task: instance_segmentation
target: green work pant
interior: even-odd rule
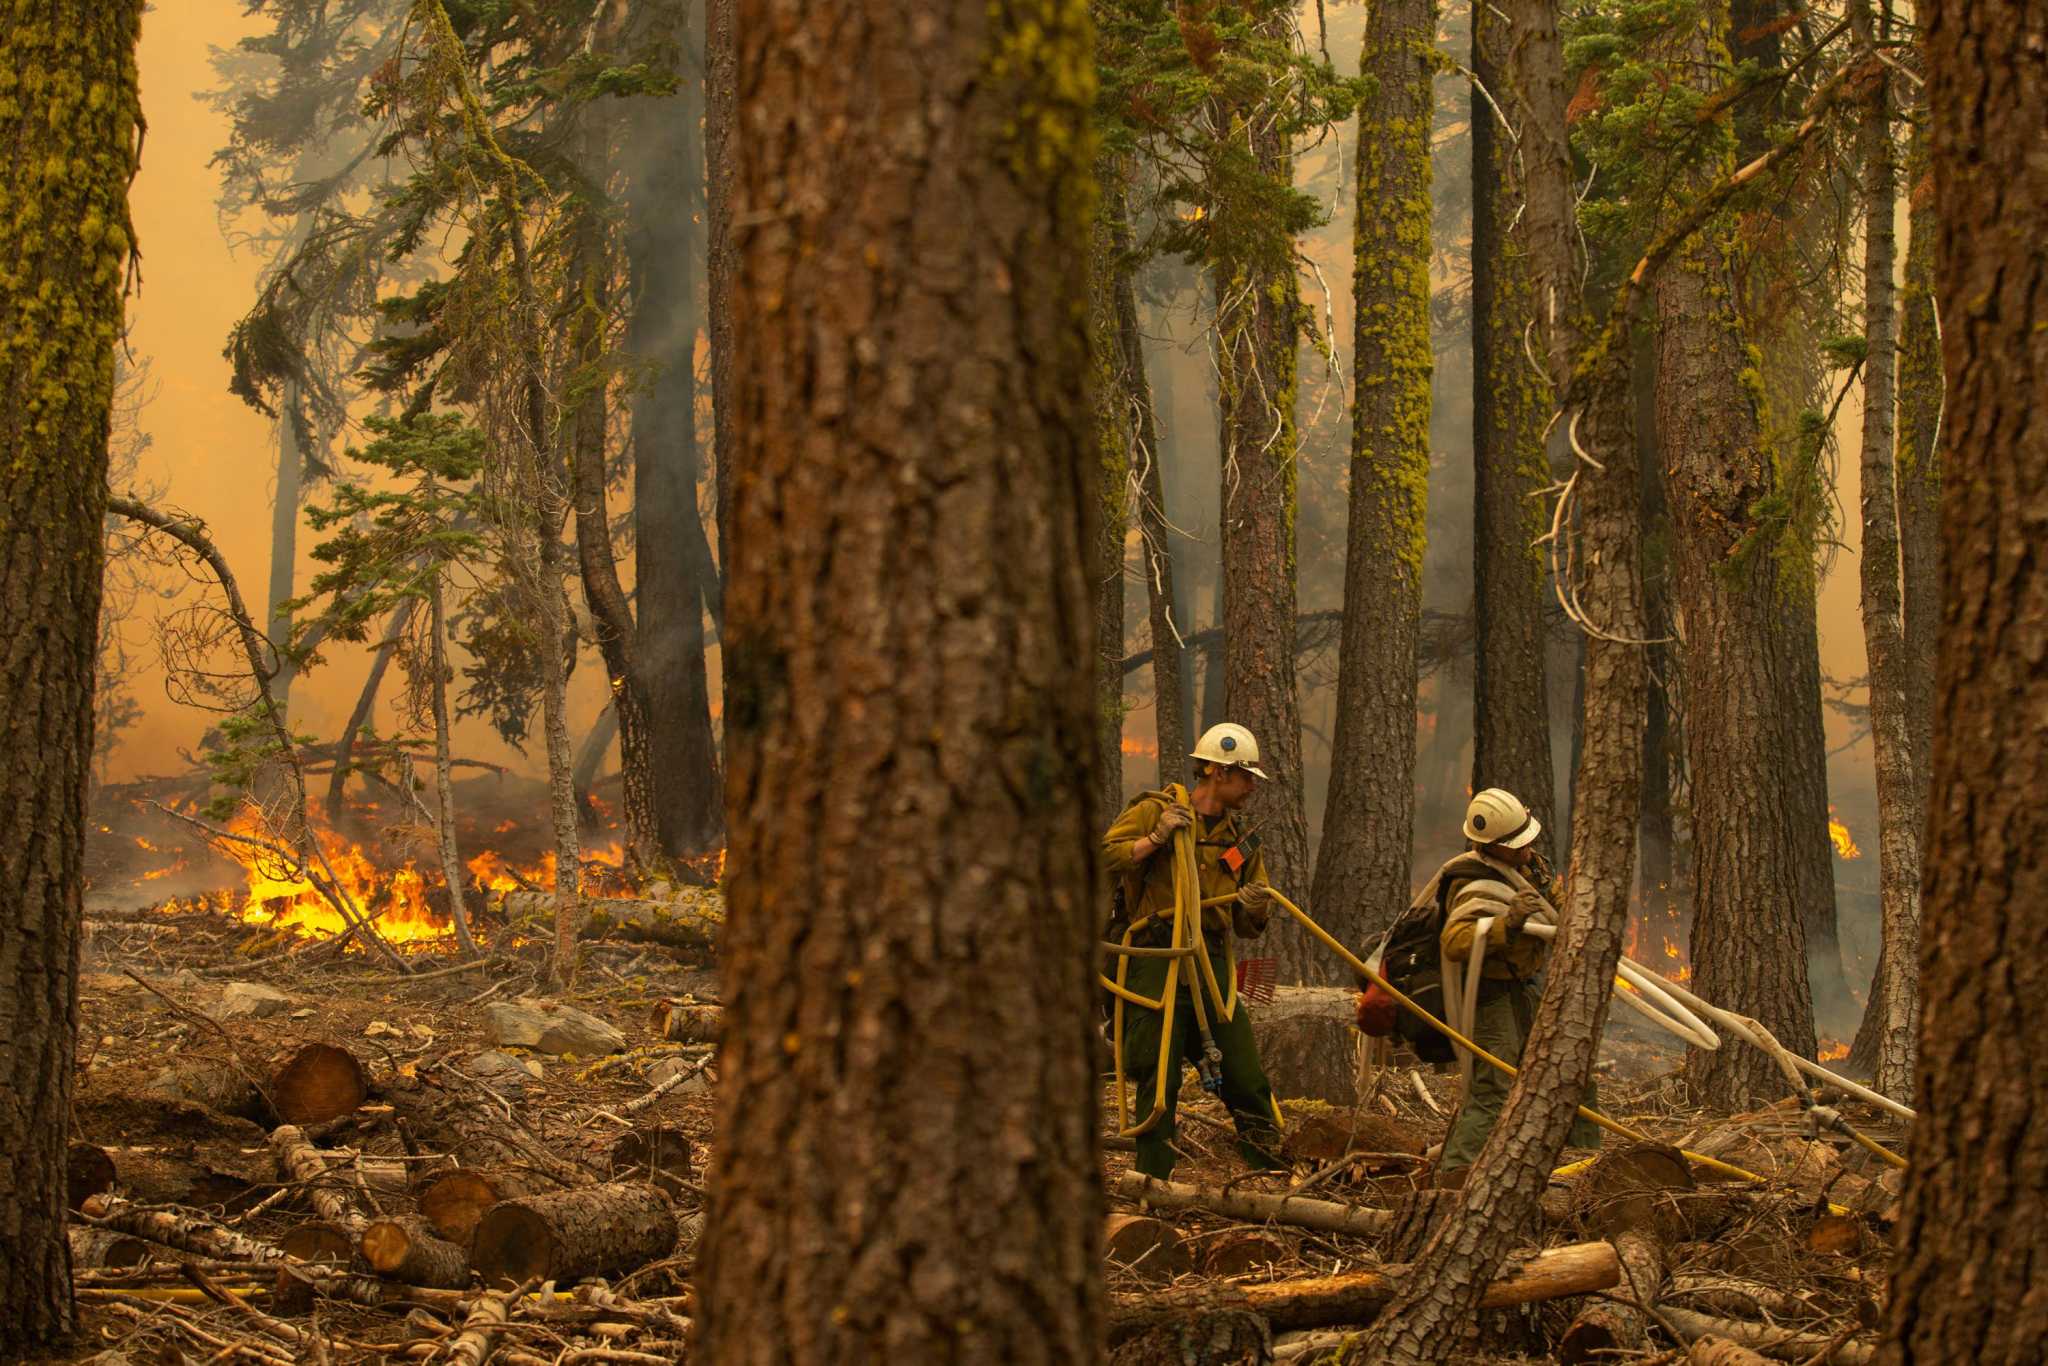
[[[1239,1152],[1248,1165],[1260,1169],[1285,1169],[1286,1163],[1274,1153],[1279,1139],[1278,1116],[1272,1090],[1260,1063],[1246,1003],[1240,1000],[1233,1018],[1223,1022],[1203,986],[1211,1035],[1220,1053],[1221,1098],[1231,1112],[1239,1138]],[[1172,1043],[1167,1056],[1168,1070],[1164,1113],[1156,1124],[1136,1138],[1136,1169],[1147,1175],[1166,1179],[1175,1164],[1175,1112],[1184,1066],[1197,1065],[1204,1053],[1189,988],[1189,972],[1200,973],[1192,959],[1182,959],[1174,1013]],[[1162,1012],[1123,1002],[1122,1059],[1133,1102],[1134,1120],[1141,1122],[1153,1112],[1157,1091]],[[1160,999],[1170,959],[1132,958],[1125,980],[1126,988],[1149,998]],[[1219,986],[1228,989],[1224,956],[1219,949],[1212,956]]]
[[[1482,1060],[1474,1058],[1471,1085],[1445,1141],[1438,1168],[1447,1171],[1472,1165],[1502,1111],[1514,1079]],[[1538,997],[1534,985],[1484,985],[1481,990],[1472,1037],[1474,1042],[1504,1060],[1519,1066]],[[1576,1120],[1566,1142],[1572,1147],[1599,1148],[1603,1131],[1582,1116]],[[1598,1109],[1598,1088],[1590,1076],[1581,1103],[1588,1108]]]

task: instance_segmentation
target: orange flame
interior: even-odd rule
[[[1835,817],[1832,804],[1829,809],[1828,832],[1837,856],[1846,861],[1862,858],[1862,852],[1855,842],[1847,827]]]
[[[1159,752],[1158,745],[1154,742],[1131,736],[1122,736],[1120,740],[1120,748],[1123,755],[1157,759]]]
[[[1816,1059],[1823,1063],[1847,1058],[1851,1050],[1850,1044],[1837,1039],[1823,1039],[1821,1048]]]

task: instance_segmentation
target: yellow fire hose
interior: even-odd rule
[[[1168,1074],[1180,959],[1193,956],[1203,977],[1191,995],[1199,1012],[1201,989],[1207,988],[1223,1020],[1233,1019],[1236,1005],[1234,951],[1230,959],[1228,999],[1220,990],[1206,953],[1185,936],[1192,913],[1195,934],[1200,934],[1200,911],[1236,900],[1234,894],[1201,900],[1192,832],[1185,827],[1174,835],[1174,904],[1172,937],[1168,949],[1137,948],[1130,943],[1134,934],[1157,919],[1157,915],[1142,917],[1124,932],[1121,944],[1104,946],[1119,955],[1115,981],[1103,976],[1098,980],[1114,994],[1113,1048],[1120,1137],[1135,1137],[1152,1129],[1165,1113],[1167,1086],[1180,1080]],[[1122,1053],[1123,1012],[1126,1002],[1163,1012],[1155,1097],[1150,1115],[1132,1126],[1122,1123],[1130,1111]],[[1275,901],[1323,945],[1426,1024],[1477,1058],[1513,1078],[1519,1071],[1422,1007],[1337,940],[1285,895],[1269,887]],[[1156,1001],[1129,990],[1123,983],[1132,956],[1170,957],[1162,998]],[[1682,1149],[1681,1155],[1701,1168],[1735,1179],[1765,1185],[1763,1176],[1703,1154]],[[1605,1130],[1635,1142],[1653,1141],[1643,1132],[1583,1105],[1576,1112]],[[1850,1137],[1891,1165],[1905,1166],[1904,1160],[1851,1129]],[[1186,790],[1175,784],[1166,791],[1177,802],[1188,801]],[[1585,1164],[1575,1164],[1559,1170],[1568,1173]]]

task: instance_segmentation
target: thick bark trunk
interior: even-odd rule
[[[672,101],[635,101],[628,125],[625,243],[634,294],[627,349],[655,372],[632,396],[637,635],[633,638],[633,662],[640,695],[654,839],[666,863],[702,854],[722,837],[722,783],[710,709],[704,617],[721,595],[697,500],[702,463],[697,422],[696,343],[701,314],[696,273],[704,235],[696,215],[705,174],[699,128],[705,114],[705,87],[684,70],[682,92]],[[669,0],[653,12],[673,11],[678,25],[688,5]],[[628,720],[621,714],[622,766]],[[715,356],[713,398],[720,397]],[[725,420],[725,403],[717,403],[718,423]],[[718,345],[720,320],[714,320],[713,344]],[[702,137],[715,136],[707,120]]]
[[[1219,381],[1221,488],[1221,623],[1225,629],[1220,716],[1250,729],[1261,745],[1261,767],[1271,775],[1248,802],[1246,814],[1262,833],[1266,866],[1273,885],[1299,893],[1312,878],[1304,800],[1299,699],[1292,623],[1296,613],[1297,434],[1295,408],[1301,306],[1291,240],[1267,244],[1255,258],[1212,261],[1210,282],[1216,303],[1216,365]],[[1249,146],[1253,172],[1283,186],[1292,182],[1291,151],[1266,120],[1250,127],[1243,111],[1220,106],[1213,115]],[[1269,939],[1284,981],[1318,981],[1328,971],[1320,950],[1293,924],[1276,927]],[[1275,10],[1267,36],[1292,41],[1293,14]]]
[[[1084,319],[1091,167],[1086,8],[991,6],[980,0],[770,0],[740,26],[737,92],[748,149],[737,165],[734,388],[735,494],[727,559],[728,921],[724,942],[727,1016],[708,1222],[694,1281],[704,1313],[692,1358],[711,1363],[817,1360],[1070,1362],[1099,1353],[1099,1238],[1093,965],[1095,849],[1103,820],[1094,800],[1089,572],[1094,510]]]
[[[486,1212],[475,1227],[470,1257],[476,1274],[486,1286],[516,1285],[529,1281],[565,1281],[634,1269],[670,1255],[676,1246],[680,1228],[668,1196],[651,1184],[615,1183],[503,1201]]]
[[[1374,90],[1360,108],[1354,291],[1356,394],[1352,439],[1343,622],[1329,794],[1310,905],[1327,930],[1345,943],[1362,944],[1406,906],[1411,888],[1416,749],[1416,668],[1429,468],[1432,353],[1429,332],[1431,79],[1434,63],[1434,0],[1388,0],[1371,8],[1360,66]],[[1335,981],[1340,967],[1320,954],[1295,974],[1303,982]]]
[[[1088,310],[1093,386],[1097,520],[1089,561],[1095,622],[1094,682],[1097,806],[1107,813],[1123,808],[1122,742],[1124,704],[1122,667],[1125,609],[1125,545],[1129,516],[1132,427],[1117,302],[1126,266],[1121,259],[1125,235],[1125,169],[1118,158],[1106,155],[1095,163],[1100,192],[1091,236]]]
[[[1786,743],[1798,726],[1784,715],[1803,648],[1793,614],[1811,605],[1784,580],[1807,569],[1782,569],[1772,548],[1743,545],[1757,526],[1755,508],[1774,488],[1772,462],[1763,438],[1757,391],[1745,383],[1746,350],[1734,298],[1734,272],[1723,243],[1711,232],[1681,247],[1656,280],[1658,428],[1672,510],[1675,609],[1681,624],[1686,743],[1691,793],[1694,989],[1718,1005],[1754,1017],[1792,1051],[1811,1057],[1815,1046],[1807,957],[1807,922],[1801,906],[1803,839],[1825,839],[1825,827],[1798,830],[1801,805]],[[1734,1046],[1689,1054],[1686,1079],[1696,1099],[1730,1111],[1780,1096],[1785,1081],[1770,1057],[1758,1049]],[[1696,87],[1710,91],[1727,19],[1726,4],[1709,3],[1676,56]],[[1733,142],[1687,190],[1696,197],[1714,176],[1733,169]]]
[[[1933,756],[1934,805],[1928,829],[1915,1123],[1888,1312],[1883,1361],[2015,1363],[2037,1359],[2048,1328],[2039,1268],[2048,1262],[2048,1227],[2039,1216],[2039,1195],[2048,1166],[2048,1066],[2034,1017],[2048,985],[2048,958],[2038,951],[2038,909],[2048,897],[2048,813],[2038,796],[2048,785],[2048,678],[2040,663],[2048,626],[2048,574],[2039,537],[2048,503],[2048,264],[2039,230],[2048,213],[2048,161],[2041,156],[2041,111],[2048,106],[2048,9],[2018,0],[1942,1],[1926,11],[1924,34],[1939,245],[1938,289],[1947,398],[1941,453],[1951,489],[1970,491],[1943,502],[1944,601]]]
[[[1910,725],[1895,451],[1896,304],[1894,215],[1896,186],[1888,68],[1878,68],[1861,115],[1858,143],[1863,162],[1865,359],[1863,428],[1860,449],[1862,545],[1859,559],[1864,635],[1869,668],[1869,701],[1879,809],[1879,850],[1882,939],[1879,991],[1869,1005],[1878,1018],[1874,1087],[1897,1100],[1909,1100],[1912,1085],[1913,1039],[1918,1027],[1916,979],[1910,964],[1917,962],[1923,804],[1918,798]],[[1878,31],[1870,0],[1852,0],[1849,19],[1858,44],[1873,45]]]
[[[73,1084],[86,801],[93,747],[94,673],[104,555],[107,464],[114,368],[131,236],[126,193],[135,170],[140,114],[135,56],[141,0],[68,0],[17,10],[0,37],[0,61],[23,85],[0,110],[0,190],[20,216],[0,244],[0,426],[8,461],[0,496],[0,686],[7,699],[0,755],[0,1034],[0,1215],[0,1358],[19,1359],[70,1334],[73,1312],[65,1223],[67,1128]]]
[[[1545,663],[1546,566],[1536,542],[1546,529],[1539,492],[1551,482],[1544,435],[1551,410],[1547,377],[1534,371],[1523,344],[1524,329],[1537,317],[1525,249],[1510,230],[1522,211],[1520,172],[1512,135],[1501,127],[1493,102],[1504,82],[1508,25],[1500,11],[1487,3],[1472,9],[1472,65],[1480,87],[1471,96],[1473,209],[1472,213],[1475,686],[1472,790],[1501,786],[1519,795],[1543,826],[1538,848],[1548,857],[1555,848],[1555,800]]]
[[[1506,1251],[1499,1230],[1521,1228],[1536,1214],[1552,1163],[1574,1121],[1576,1102],[1592,1069],[1631,901],[1639,805],[1646,678],[1640,557],[1640,494],[1632,432],[1628,337],[1639,293],[1624,284],[1603,337],[1588,350],[1596,360],[1574,376],[1582,352],[1573,186],[1567,143],[1562,55],[1553,0],[1511,0],[1513,121],[1522,131],[1527,203],[1524,224],[1534,291],[1551,323],[1540,341],[1551,379],[1564,400],[1564,426],[1591,458],[1576,465],[1577,581],[1567,586],[1591,627],[1586,644],[1584,742],[1576,789],[1568,902],[1519,1074],[1486,1146],[1383,1317],[1366,1338],[1355,1359],[1404,1363],[1450,1361]],[[1639,280],[1656,266],[1647,259],[1634,273]]]
[[[1665,643],[1646,646],[1649,684],[1646,696],[1643,781],[1639,830],[1639,911],[1661,922],[1672,904],[1676,877],[1676,831],[1673,806],[1673,764],[1679,749],[1670,689],[1674,686],[1672,653]],[[1668,515],[1655,428],[1656,399],[1655,352],[1650,327],[1638,327],[1631,342],[1633,413],[1638,459],[1642,534],[1647,547],[1669,545]],[[1644,614],[1651,637],[1661,642],[1672,634],[1668,558],[1646,551],[1644,569]]]
[[[463,957],[475,958],[478,950],[472,935],[463,889],[465,871],[458,852],[456,824],[457,812],[452,788],[451,737],[452,727],[447,692],[449,678],[442,582],[438,573],[430,588],[430,635],[431,705],[433,714],[437,805],[437,846],[458,944]]]

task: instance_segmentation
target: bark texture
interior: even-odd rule
[[[1123,379],[1123,351],[1118,317],[1123,261],[1125,198],[1121,159],[1104,155],[1095,167],[1100,191],[1091,237],[1088,304],[1093,386],[1097,517],[1089,565],[1094,607],[1094,681],[1097,805],[1104,813],[1120,810],[1123,804],[1122,734],[1124,709],[1122,664],[1125,610],[1125,542],[1129,516],[1132,428]]]
[[[1869,671],[1869,704],[1879,810],[1880,899],[1882,923],[1880,993],[1869,1004],[1879,1016],[1874,1087],[1896,1099],[1907,1100],[1912,1086],[1913,1037],[1917,1029],[1917,982],[1909,964],[1917,959],[1923,802],[1919,801],[1910,729],[1895,450],[1896,308],[1894,211],[1897,179],[1890,122],[1890,70],[1880,65],[1873,75],[1859,127],[1864,217],[1864,409],[1860,453],[1862,542],[1859,560],[1862,616]],[[1860,45],[1874,44],[1878,29],[1871,0],[1851,0],[1851,29]]]
[[[1435,68],[1433,0],[1389,0],[1370,9],[1360,67],[1374,92],[1360,106],[1354,289],[1356,392],[1352,439],[1343,621],[1329,793],[1311,903],[1324,928],[1345,943],[1360,944],[1404,909],[1409,899],[1415,800],[1416,726],[1416,653],[1426,532],[1432,363],[1429,326],[1431,76]],[[1334,981],[1342,967],[1320,952],[1300,978],[1316,982]]]
[[[1270,775],[1246,806],[1246,814],[1262,833],[1267,871],[1274,886],[1297,894],[1310,880],[1293,619],[1296,615],[1297,351],[1301,334],[1301,306],[1291,239],[1244,258],[1212,261],[1219,381],[1221,488],[1221,623],[1225,629],[1221,717],[1251,729],[1261,748],[1261,767]],[[1247,145],[1258,173],[1284,185],[1292,182],[1291,152],[1264,110],[1224,107],[1215,116]],[[1328,970],[1321,951],[1292,923],[1275,927],[1268,938],[1283,981],[1317,981]],[[1278,9],[1265,23],[1292,41],[1293,14]]]
[[[704,618],[721,610],[718,574],[706,537],[698,494],[702,462],[697,421],[696,341],[702,313],[696,277],[704,232],[697,215],[704,181],[705,83],[677,55],[690,5],[678,0],[645,7],[652,30],[644,39],[680,68],[681,92],[671,100],[634,100],[622,151],[629,177],[625,239],[634,303],[625,344],[636,359],[654,366],[653,376],[633,395],[635,628],[633,661],[645,706],[644,724],[655,838],[666,862],[699,855],[719,842],[722,832],[721,775],[711,720]]]
[[[530,1281],[569,1280],[635,1269],[670,1255],[676,1246],[680,1228],[669,1198],[652,1184],[620,1182],[502,1201],[484,1213],[472,1234],[471,1260],[476,1275],[486,1286],[515,1285]]]
[[[1943,503],[1944,599],[1920,965],[1923,991],[1914,1127],[1882,1361],[2016,1363],[2038,1359],[2048,1324],[2039,1268],[2048,1263],[2048,1228],[2039,1217],[2040,1193],[2048,1187],[2048,1064],[2031,1017],[2048,986],[2048,962],[2038,950],[2038,909],[2048,897],[2048,817],[2037,797],[2048,780],[2048,678],[2041,662],[2048,635],[2048,567],[2040,534],[2048,509],[2048,285],[2040,225],[2048,215],[2048,160],[2041,155],[2041,111],[2048,106],[2048,10],[2024,0],[1938,0],[1924,14],[1936,212],[1940,224],[1939,299],[1948,400],[1941,444],[1951,489],[1970,491]]]
[[[1551,379],[1563,398],[1565,424],[1594,460],[1577,468],[1578,577],[1570,587],[1594,629],[1586,643],[1584,739],[1577,782],[1567,903],[1519,1075],[1487,1143],[1384,1314],[1348,1360],[1401,1363],[1452,1361],[1507,1248],[1502,1230],[1522,1228],[1536,1214],[1552,1163],[1574,1121],[1576,1102],[1592,1069],[1631,901],[1641,774],[1645,679],[1641,590],[1638,481],[1633,434],[1627,339],[1638,293],[1624,284],[1604,334],[1591,346],[1584,345],[1562,58],[1554,0],[1514,0],[1508,5],[1517,127],[1522,128],[1527,201],[1524,223],[1535,296],[1556,302],[1540,343]],[[1639,279],[1656,265],[1648,260],[1635,271]]]
[[[1101,1198],[1097,1187],[1092,964],[1095,841],[1107,814],[1094,810],[1089,559],[1094,511],[1084,298],[1092,186],[1090,38],[1086,5],[1022,6],[967,0],[760,0],[739,14],[737,166],[734,391],[737,450],[729,576],[727,1015],[709,1215],[697,1273],[704,1361],[1087,1361],[1099,1351]]]
[[[73,1081],[86,798],[92,753],[94,664],[101,596],[110,410],[132,235],[126,195],[136,168],[141,116],[135,57],[142,0],[44,0],[14,5],[0,36],[0,65],[11,77],[0,107],[0,188],[8,220],[0,244],[0,457],[0,685],[8,702],[0,716],[0,1096],[0,1358],[17,1359],[69,1335],[73,1314],[65,1217],[68,1119]]]
[[[1549,387],[1523,348],[1524,330],[1537,316],[1525,246],[1510,229],[1523,211],[1519,163],[1511,131],[1503,127],[1490,96],[1475,88],[1471,101],[1473,213],[1472,217],[1475,668],[1472,790],[1503,786],[1521,798],[1544,827],[1537,845],[1547,858],[1555,848],[1555,796],[1545,664],[1546,566],[1536,542],[1546,529],[1543,502],[1535,495],[1551,482],[1544,436],[1550,413]],[[1505,86],[1508,24],[1500,10],[1482,3],[1472,8],[1472,66],[1485,93]]]
[[[1736,306],[1734,267],[1718,224],[1682,246],[1656,280],[1658,428],[1672,513],[1675,604],[1682,629],[1686,743],[1692,798],[1694,916],[1691,947],[1696,991],[1716,1004],[1757,1019],[1791,1050],[1811,1057],[1815,1047],[1807,958],[1807,925],[1799,898],[1800,806],[1786,750],[1783,700],[1794,687],[1801,641],[1792,621],[1799,597],[1769,545],[1755,544],[1756,505],[1774,489],[1774,474]],[[1686,1079],[1695,1099],[1732,1111],[1781,1096],[1785,1082],[1770,1058],[1757,1048],[1728,1047],[1689,1053]],[[1727,23],[1725,4],[1708,3],[1677,58],[1700,89],[1711,89]],[[1692,197],[1734,166],[1732,137],[1685,186]],[[1825,839],[1825,823],[1805,835]]]
[[[737,45],[734,25],[737,0],[704,0],[704,90],[703,135],[706,205],[706,321],[713,405],[713,472],[718,553],[722,566],[730,555],[729,529],[735,437],[732,417],[734,332],[732,288],[736,249],[731,221],[736,127],[736,84]]]

